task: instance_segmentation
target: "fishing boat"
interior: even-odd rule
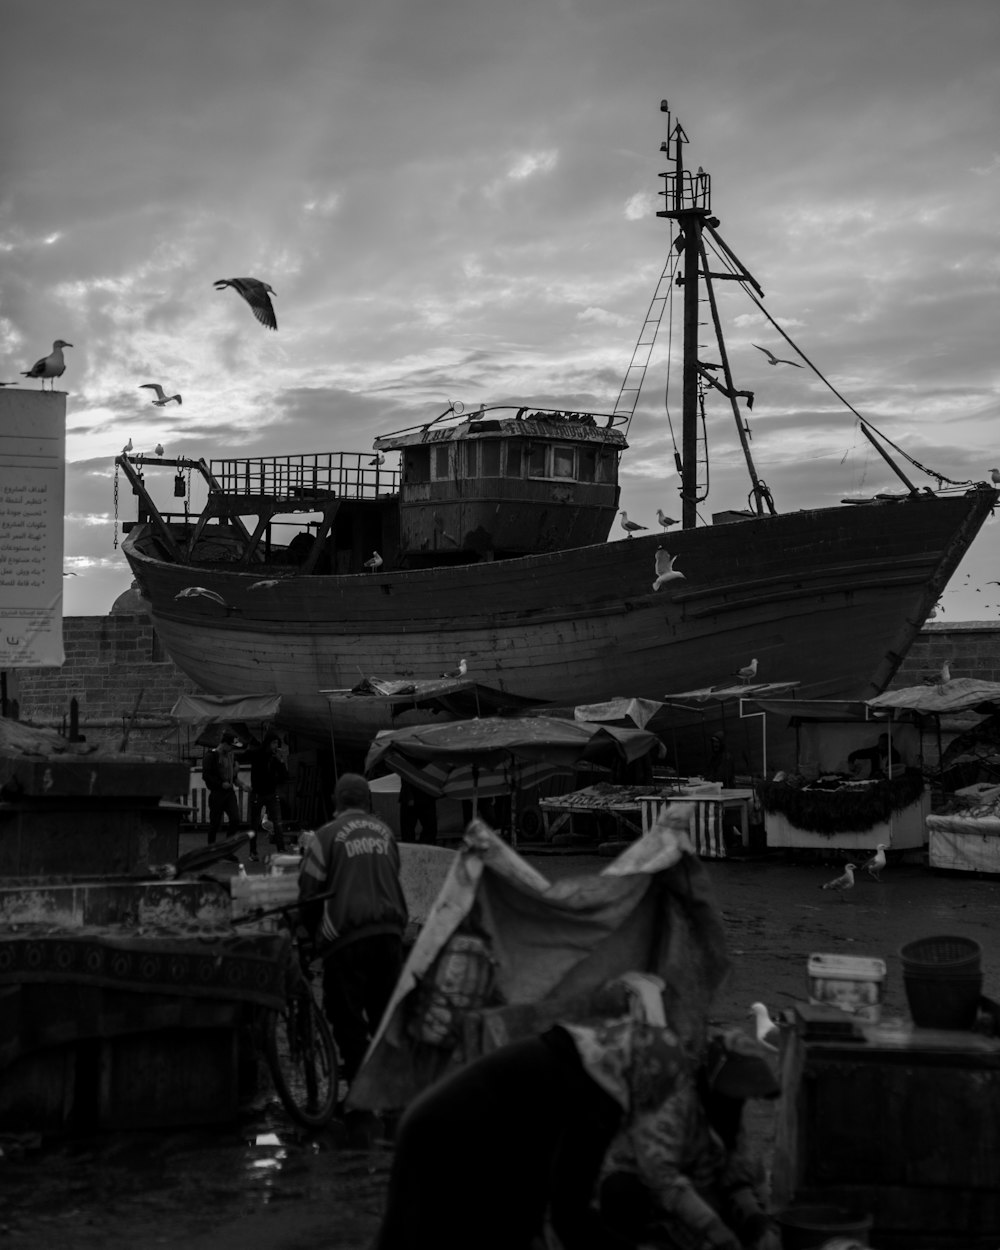
[[[753,395],[736,387],[723,339],[713,282],[736,280],[763,311],[759,286],[719,234],[708,173],[684,167],[686,134],[668,118],[662,217],[674,223],[663,281],[683,292],[682,439],[678,454],[682,516],[679,530],[621,532],[619,470],[641,381],[666,299],[655,297],[617,402],[608,412],[560,410],[528,403],[464,410],[458,403],[410,428],[374,438],[373,450],[195,461],[122,453],[116,467],[137,498],[138,520],[126,524],[123,548],[163,646],[176,665],[209,695],[281,694],[279,722],[310,737],[362,750],[390,720],[392,707],[383,699],[330,697],[373,680],[384,689],[418,689],[445,676],[510,696],[566,706],[725,684],[752,661],[759,681],[794,681],[802,698],[859,698],[884,690],[998,498],[988,483],[956,483],[932,473],[935,487],[916,487],[860,413],[861,428],[901,481],[897,492],[835,506],[780,514],[751,457],[745,412]],[[722,396],[732,410],[750,478],[749,508],[716,512],[710,525],[699,521],[707,491],[703,421],[706,402]],[[174,469],[175,511],[157,505],[145,477],[154,468]],[[717,332],[717,361],[699,360],[698,325],[707,305]]]

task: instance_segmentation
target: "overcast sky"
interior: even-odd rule
[[[374,436],[435,416],[452,400],[612,410],[670,247],[669,225],[658,217],[665,97],[689,134],[688,162],[710,172],[722,236],[764,287],[767,309],[850,401],[920,462],[956,480],[982,480],[1000,460],[997,333],[1000,325],[1000,4],[991,0],[286,0],[277,5],[236,0],[4,0],[4,189],[0,209],[0,380],[13,380],[60,337],[73,343],[62,384],[68,393],[66,615],[104,614],[131,577],[113,537],[113,456],[125,445],[202,457],[368,449]],[[848,414],[807,370],[769,366],[753,342],[789,357],[787,345],[731,282],[719,293],[737,385],[757,393],[750,421],[758,467],[782,512],[897,487]],[[622,504],[632,518],[655,526],[656,507],[680,515],[665,401],[666,348],[654,355],[623,463]],[[987,524],[945,598],[943,620],[1000,617],[996,522]],[[745,505],[747,488],[727,406],[711,404],[712,493],[703,513]],[[233,291],[214,292],[215,278],[256,275],[274,286],[279,332],[267,332]],[[156,380],[184,403],[155,409],[139,384]]]

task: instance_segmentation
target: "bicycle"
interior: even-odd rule
[[[286,974],[285,1006],[278,1010],[267,1010],[262,1019],[262,1050],[276,1091],[287,1112],[302,1126],[313,1129],[325,1127],[334,1116],[338,1102],[339,1063],[332,1031],[314,996],[310,958],[298,936],[289,914],[299,908],[296,903],[259,912],[239,923],[254,922],[269,915],[282,914],[292,934],[292,946]]]

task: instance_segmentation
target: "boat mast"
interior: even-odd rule
[[[711,284],[712,276],[727,277],[759,286],[738,260],[738,273],[710,275],[702,235],[706,227],[715,239],[718,220],[711,216],[711,179],[700,167],[694,175],[684,168],[683,145],[690,141],[679,122],[671,127],[669,104],[663,99],[660,110],[666,113],[668,136],[659,149],[674,161],[674,168],[663,173],[665,207],[656,215],[677,220],[679,232],[674,245],[683,257],[683,271],[676,280],[684,288],[683,317],[682,422],[681,471],[682,526],[686,529],[696,527],[698,498],[698,425],[701,389],[706,382],[730,399],[752,486],[756,513],[775,512],[768,489],[757,475],[749,449],[747,429],[735,402],[740,395],[752,403],[752,393],[735,390]],[[716,381],[698,360],[698,339],[700,283],[703,277],[708,291],[726,385]]]

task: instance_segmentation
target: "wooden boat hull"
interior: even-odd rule
[[[724,683],[753,657],[758,660],[757,681],[797,681],[803,698],[866,697],[884,689],[998,497],[986,487],[951,497],[916,496],[891,502],[791,513],[520,558],[454,567],[339,576],[176,564],[163,558],[147,525],[134,527],[123,548],[150,608],[159,639],[178,667],[209,694],[281,693],[281,723],[314,738],[362,749],[388,721],[384,704],[359,702],[338,708],[335,722],[324,691],[351,688],[364,676],[436,678],[466,658],[470,677],[508,692],[566,704],[595,702],[622,695],[661,699],[668,691]],[[655,551],[668,548],[684,577],[653,591]],[[193,584],[215,592],[223,602],[201,595],[175,598]]]

